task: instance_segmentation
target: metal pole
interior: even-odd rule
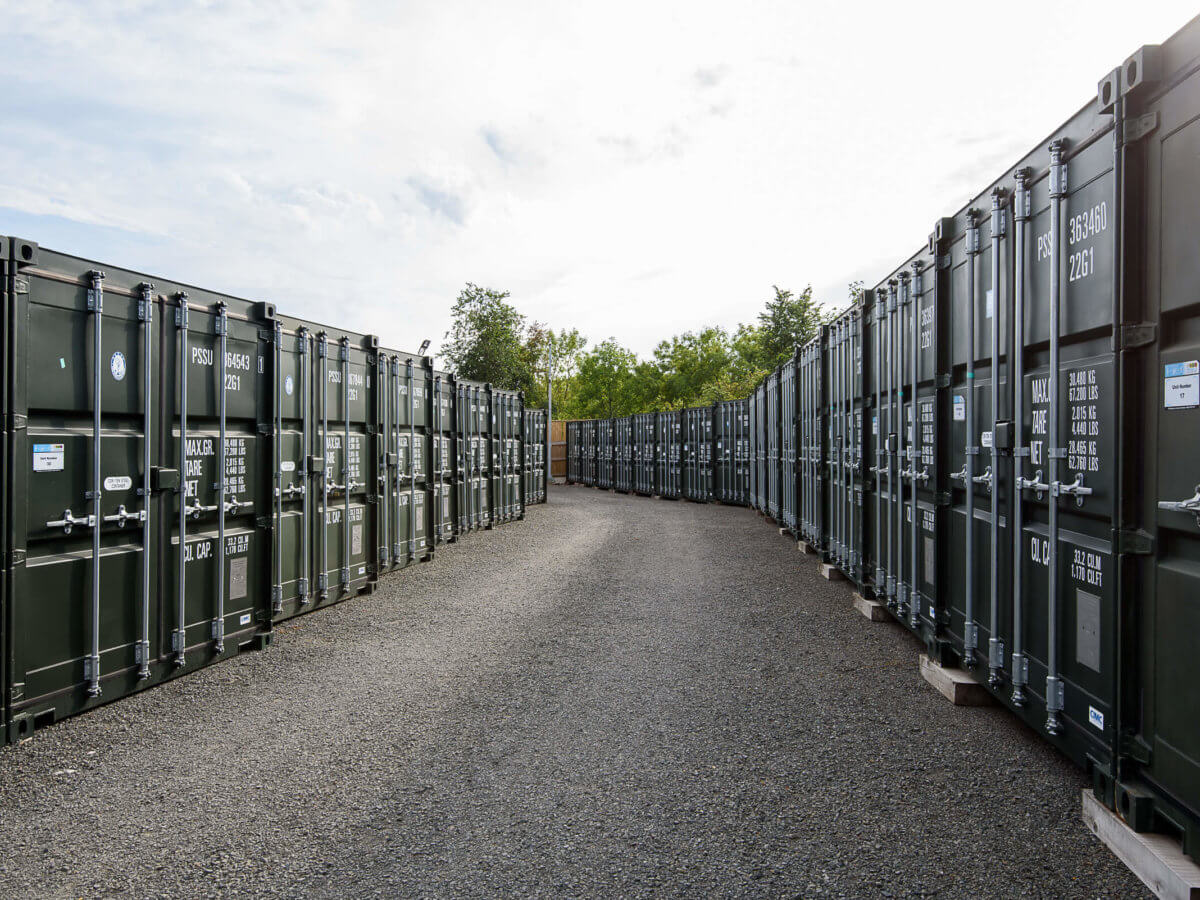
[[[1000,505],[999,476],[1000,451],[996,435],[997,423],[1001,417],[1000,400],[1000,318],[1001,302],[1000,279],[1001,268],[1000,263],[1001,239],[1006,232],[1003,207],[1004,189],[997,187],[991,194],[991,287],[993,296],[990,340],[991,360],[990,385],[992,428],[990,478],[988,488],[991,493],[991,544],[989,638],[989,684],[995,689],[1000,685],[1004,656],[1004,641],[999,636]],[[1018,557],[1013,560],[1014,567],[1021,565]]]
[[[183,666],[186,661],[186,564],[187,510],[187,414],[188,386],[187,382],[188,364],[188,305],[186,292],[180,292],[178,296],[177,325],[180,333],[179,354],[180,411],[179,438],[179,503],[178,542],[177,605],[177,628],[174,635],[175,666]]]
[[[151,433],[153,421],[152,395],[153,389],[153,374],[151,370],[153,339],[152,329],[153,321],[153,285],[144,283],[141,287],[141,310],[143,322],[143,437],[142,520],[142,608],[141,639],[137,648],[138,679],[143,680],[149,677],[150,594],[151,510]]]
[[[91,570],[92,592],[91,615],[91,641],[90,654],[85,667],[88,682],[87,693],[93,697],[101,695],[99,680],[100,658],[100,563],[102,514],[101,510],[102,488],[101,446],[102,442],[102,357],[103,272],[93,270],[90,274],[91,286],[87,293],[88,305],[93,315],[93,440],[92,453],[93,475],[90,496],[92,503],[92,551]],[[149,441],[148,433],[143,439]]]
[[[1026,703],[1025,686],[1028,681],[1028,660],[1023,650],[1024,609],[1022,540],[1023,520],[1023,490],[1040,481],[1040,475],[1027,480],[1024,473],[1024,461],[1029,455],[1029,448],[1025,444],[1024,393],[1024,328],[1026,269],[1026,241],[1031,212],[1030,170],[1022,168],[1016,175],[1017,184],[1014,194],[1014,254],[1013,361],[1009,369],[1014,391],[1014,433],[1013,474],[1014,482],[1012,523],[1013,633],[1012,675],[1013,686],[1012,701],[1018,708]]]
[[[966,246],[967,346],[965,401],[965,469],[963,481],[965,490],[965,610],[963,664],[970,669],[976,665],[975,654],[978,638],[975,620],[974,520],[975,459],[979,448],[975,445],[976,433],[975,400],[975,322],[976,288],[975,268],[979,247],[978,212],[972,209],[967,214]]]

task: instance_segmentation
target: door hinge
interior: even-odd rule
[[[1120,752],[1125,756],[1143,765],[1149,765],[1152,758],[1152,751],[1150,746],[1138,735],[1131,733],[1122,733],[1120,741]]]
[[[12,422],[11,426],[12,430],[22,430],[26,428],[27,424],[27,417],[22,414],[12,414]]]
[[[935,496],[935,505],[940,506],[949,506],[952,500],[952,496],[950,492],[938,492]]]
[[[1119,326],[1119,346],[1113,348],[1116,350],[1124,350],[1147,346],[1157,340],[1157,326],[1153,323],[1139,323]]]
[[[1156,110],[1139,116],[1123,120],[1122,139],[1124,144],[1136,142],[1153,132],[1158,126],[1158,114]]]
[[[19,295],[28,295],[30,288],[30,283],[28,278],[23,276],[15,276],[13,283],[13,293]]]
[[[272,521],[270,517],[266,516],[257,516],[255,522],[257,528],[263,530],[269,530],[272,526]]]
[[[10,697],[12,702],[17,702],[24,699],[24,683],[15,683],[10,689]]]
[[[935,384],[936,388],[949,388],[951,384],[951,379],[949,374],[942,374],[937,377]]]
[[[1115,551],[1119,554],[1148,555],[1154,553],[1154,538],[1148,533],[1142,530],[1129,530],[1113,529],[1113,543]]]
[[[24,564],[27,557],[27,552],[23,549],[15,549],[10,552],[10,565],[14,566]]]
[[[270,423],[257,423],[257,433],[261,435],[272,435],[274,431],[274,426]]]

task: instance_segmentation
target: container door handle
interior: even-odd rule
[[[1190,498],[1179,501],[1159,501],[1157,504],[1158,508],[1165,511],[1182,512],[1192,514],[1196,521],[1197,526],[1200,526],[1200,485],[1197,484],[1194,495]]]

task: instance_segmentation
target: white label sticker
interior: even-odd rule
[[[251,620],[251,615],[247,613],[248,614],[242,614],[239,619],[239,625],[242,626],[249,625]]]
[[[872,417],[872,435],[878,435],[878,415]]]
[[[954,421],[965,421],[966,416],[965,397],[962,395],[953,395],[953,407],[952,412]]]
[[[986,293],[986,306],[985,317],[990,319],[993,315],[993,298],[994,294],[992,289],[988,289]]]
[[[991,448],[993,440],[992,433],[991,431],[981,432],[981,446],[987,448]]]
[[[296,465],[294,461],[287,460],[282,462],[280,467],[282,472],[292,472],[296,469]]]
[[[293,376],[289,375],[285,377],[284,386],[285,393],[289,396],[293,395],[294,387],[294,381]]]
[[[1089,706],[1089,723],[1098,729],[1102,731],[1104,730],[1104,714],[1093,706]]]
[[[1169,409],[1182,408],[1191,408],[1200,406],[1200,360],[1191,360],[1186,362],[1166,364],[1164,372],[1164,406]]]
[[[65,444],[34,444],[32,450],[32,466],[34,472],[49,472],[60,471],[64,470],[65,450]]]
[[[122,381],[126,373],[126,360],[124,354],[119,351],[112,353],[110,361],[110,371],[115,381]]]
[[[118,491],[129,490],[132,486],[132,478],[125,476],[110,476],[104,479],[103,486],[105,491]]]

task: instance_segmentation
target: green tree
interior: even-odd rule
[[[533,384],[527,393],[525,401],[527,406],[545,408],[547,399],[547,377],[553,377],[555,418],[563,418],[572,408],[572,394],[576,386],[575,376],[578,369],[580,359],[587,346],[587,339],[575,328],[556,331],[536,322],[529,326],[525,339],[526,354],[534,374]],[[549,373],[550,350],[553,350],[553,371]]]
[[[457,298],[452,310],[452,324],[444,339],[443,353],[451,368],[460,376],[471,380],[489,382],[499,388],[530,392],[534,383],[534,373],[530,362],[525,332],[525,318],[508,302],[509,292],[480,287],[469,281]]]
[[[775,296],[768,300],[755,325],[740,326],[735,340],[739,353],[752,368],[768,372],[785,362],[794,353],[794,348],[808,342],[816,335],[819,327],[827,318],[813,298],[811,285],[799,293],[773,286]]]
[[[574,389],[574,415],[586,418],[605,418],[628,415],[635,411],[636,398],[632,389],[637,359],[633,352],[619,345],[612,337],[580,356],[578,364],[577,384]]]
[[[708,386],[720,380],[730,367],[734,358],[728,333],[720,327],[707,327],[698,332],[687,332],[660,343],[655,349],[654,360],[660,374],[659,400],[665,409],[678,409],[705,403]]]

